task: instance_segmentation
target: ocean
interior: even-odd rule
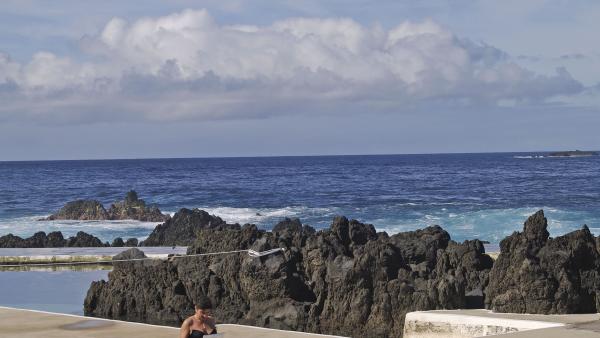
[[[458,154],[220,158],[0,162],[0,235],[11,233],[21,236],[29,236],[38,231],[62,231],[67,237],[83,230],[109,242],[116,237],[144,239],[157,224],[132,221],[37,221],[61,208],[66,202],[77,199],[96,199],[107,205],[122,198],[132,188],[149,203],[158,205],[163,212],[173,213],[182,207],[203,209],[230,222],[253,223],[267,230],[284,217],[296,217],[318,229],[328,227],[334,215],[342,215],[372,224],[380,231],[385,231],[391,234],[437,224],[447,230],[454,240],[477,238],[496,244],[505,236],[521,228],[527,216],[542,208],[549,220],[549,232],[555,236],[588,225],[595,234],[600,234],[600,157],[554,158],[542,153],[490,153],[486,154]]]

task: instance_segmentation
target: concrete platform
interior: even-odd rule
[[[38,311],[0,307],[0,338],[80,338],[84,337],[99,338],[178,338],[179,328],[95,318]],[[318,337],[343,338],[343,337],[295,332],[229,324],[222,324],[217,326],[219,337],[227,338],[231,337],[250,338],[303,338]]]
[[[516,337],[541,337],[546,338],[563,337],[600,338],[600,314],[548,315],[510,314],[496,313],[486,310],[441,310],[437,311],[428,311],[414,312],[407,314],[405,321],[404,338],[464,338],[483,337],[497,335],[509,338]]]
[[[0,248],[0,265],[8,264],[12,265],[19,264],[35,264],[58,263],[65,264],[75,262],[80,262],[95,263],[101,261],[110,261],[114,255],[115,255],[130,248],[128,247],[66,247],[62,248]],[[137,247],[141,250],[150,258],[163,259],[167,259],[168,255],[175,254],[181,255],[186,253],[188,247],[178,246],[176,247]],[[47,271],[54,271],[66,269],[86,269],[86,264],[75,268],[70,265],[57,266],[47,267],[25,266],[27,267],[0,267],[0,271],[19,271],[24,270]],[[100,269],[97,265],[92,269]]]

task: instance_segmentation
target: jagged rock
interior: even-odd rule
[[[391,236],[384,233],[376,234],[373,226],[341,217],[335,219],[330,229],[317,232],[295,220],[285,220],[274,227],[272,232],[261,231],[255,225],[223,226],[219,219],[213,219],[210,226],[201,226],[196,218],[207,219],[207,214],[186,209],[158,228],[154,237],[164,243],[177,238],[176,234],[195,239],[188,249],[188,254],[245,249],[261,250],[283,247],[285,252],[254,259],[244,254],[181,258],[170,261],[128,262],[126,266],[115,266],[107,281],[93,282],[84,301],[85,315],[177,326],[187,317],[195,299],[202,295],[208,296],[214,304],[216,317],[222,322],[255,325],[275,328],[361,337],[401,336],[405,313],[417,310],[465,308],[468,302],[466,290],[475,293],[486,284],[491,260],[483,251],[482,242],[471,241],[460,244],[450,241],[448,234],[439,227],[432,227],[419,231]]]
[[[40,220],[123,220],[130,219],[149,222],[164,222],[171,216],[162,214],[158,207],[154,206],[147,206],[144,200],[138,198],[137,192],[133,191],[128,192],[123,201],[116,202],[112,204],[108,211],[104,207],[99,201],[93,200],[78,200],[69,202],[55,214]]]
[[[111,247],[121,247],[125,246],[125,244],[122,238],[120,237],[116,237],[111,244]]]
[[[25,240],[22,238],[18,236],[16,236],[12,234],[8,234],[1,237],[0,238],[0,247],[3,248],[23,248],[25,244]]]
[[[112,220],[117,220],[130,219],[148,222],[163,222],[170,218],[168,217],[170,216],[162,214],[158,207],[154,206],[147,206],[144,200],[138,198],[138,194],[133,190],[128,192],[124,200],[122,201],[113,203],[108,211],[108,218]]]
[[[157,226],[149,236],[139,246],[169,246],[180,245],[185,246],[193,243],[197,236],[199,230],[210,228],[239,228],[238,224],[229,225],[219,217],[210,214],[205,211],[197,209],[189,210],[191,209],[182,208],[171,218],[164,223]]]
[[[136,238],[130,238],[126,240],[125,245],[127,247],[137,247],[138,245],[138,239]]]
[[[57,231],[58,232],[52,232],[47,235],[43,232],[38,232],[28,238],[23,239],[21,237],[10,234],[0,237],[0,248],[40,248],[63,247],[97,247],[108,246],[102,243],[99,239],[82,231],[78,232],[76,236],[65,240],[61,232]]]
[[[65,246],[66,242],[62,235],[62,233],[58,232],[51,232],[47,236],[45,232],[38,232],[28,238],[24,239],[18,236],[10,234],[0,237],[0,248],[34,248],[57,247],[61,247]]]
[[[54,232],[50,232],[47,236],[45,247],[63,247],[66,245],[66,241],[60,231],[56,231]]]
[[[96,237],[92,235],[86,233],[80,230],[74,237],[70,237],[67,241],[66,246],[71,247],[103,247],[108,245],[103,243]]]
[[[579,230],[554,238],[550,238],[547,229],[547,221],[541,209],[525,222],[523,232],[516,232],[504,239],[500,244],[501,251],[489,275],[489,284],[486,290],[486,303],[489,308],[498,312],[555,314],[578,313],[595,313],[600,311],[600,298],[596,298],[600,291],[600,257],[595,239],[586,226]]]
[[[95,200],[78,200],[69,202],[55,214],[51,215],[43,220],[105,220],[109,218],[107,212],[101,203]]]

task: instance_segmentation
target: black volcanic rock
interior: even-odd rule
[[[144,200],[138,198],[137,192],[133,191],[128,192],[123,201],[116,202],[112,204],[108,211],[104,207],[99,201],[93,200],[78,200],[69,202],[55,214],[41,220],[124,220],[129,219],[150,222],[163,222],[170,218],[168,215],[163,215],[157,206],[147,206]]]
[[[125,244],[122,238],[120,237],[116,237],[111,244],[111,247],[121,247],[125,246]]]
[[[45,232],[38,232],[28,238],[23,238],[10,234],[0,237],[0,248],[34,248],[57,247],[62,247],[67,243],[60,232],[51,232],[47,236]]]
[[[600,311],[600,299],[596,298],[600,291],[600,257],[595,239],[586,226],[579,230],[554,238],[550,238],[547,229],[547,221],[541,209],[525,222],[523,232],[516,232],[504,239],[500,244],[501,252],[490,273],[486,302],[489,308],[498,312],[555,314],[578,313],[595,313]]]
[[[95,200],[78,200],[69,202],[55,214],[51,215],[43,220],[104,220],[108,219],[108,213],[100,202]]]
[[[22,238],[18,236],[12,235],[14,234],[8,234],[1,237],[0,238],[0,248],[23,248],[25,244],[25,240]]]
[[[108,218],[112,220],[119,220],[130,219],[148,222],[163,222],[170,218],[168,217],[170,216],[162,214],[158,207],[154,206],[147,206],[144,200],[140,199],[135,191],[130,190],[123,201],[113,203],[108,211]]]
[[[102,247],[107,246],[101,242],[98,238],[92,235],[86,233],[80,230],[74,237],[70,237],[67,241],[66,246],[71,247]]]
[[[169,246],[180,245],[185,246],[194,242],[197,236],[199,230],[210,228],[239,228],[238,224],[229,225],[219,217],[210,214],[205,211],[197,209],[189,210],[191,209],[182,208],[171,218],[164,223],[158,225],[148,237],[147,239],[140,243],[140,246]]]
[[[84,309],[85,315],[177,326],[187,317],[195,299],[205,295],[213,302],[216,317],[222,322],[255,325],[275,328],[361,337],[401,336],[405,313],[416,310],[465,308],[469,302],[467,291],[475,294],[486,286],[491,258],[484,254],[482,242],[476,240],[463,243],[451,242],[447,233],[438,227],[392,236],[382,233],[376,233],[373,226],[341,217],[336,218],[329,229],[317,232],[295,220],[287,219],[275,226],[272,232],[261,231],[255,225],[225,226],[223,222],[198,210],[183,210],[155,230],[154,239],[157,243],[176,244],[179,238],[195,238],[188,249],[188,254],[245,249],[262,250],[283,247],[286,251],[259,258],[252,258],[245,254],[178,258],[170,261],[130,262],[114,268],[107,281],[93,282],[85,300]]]
[[[60,231],[54,231],[56,232],[51,232],[47,235],[45,248],[46,247],[63,247],[66,245],[66,241]]]
[[[137,247],[138,245],[138,239],[136,238],[131,238],[127,239],[124,246],[129,247]]]
[[[47,236],[45,232],[38,232],[28,238],[23,238],[10,234],[0,237],[0,248],[42,248],[65,247],[101,247],[106,246],[98,238],[81,231],[75,236],[65,240],[61,232],[51,232]]]

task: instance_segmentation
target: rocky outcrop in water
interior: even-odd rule
[[[114,239],[110,246],[113,247],[124,247],[125,245],[125,243],[121,237],[118,237]]]
[[[600,153],[593,151],[584,151],[576,150],[574,151],[562,151],[549,153],[548,156],[553,157],[579,157],[598,156],[599,154]]]
[[[67,241],[66,246],[71,247],[96,247],[109,246],[108,243],[103,243],[96,237],[92,235],[86,233],[80,230],[74,237],[70,237]]]
[[[46,235],[46,233],[42,231],[36,233],[28,238],[24,238],[10,234],[0,237],[0,248],[47,248],[70,247],[105,247],[109,246],[116,247],[136,247],[139,241],[135,238],[130,238],[125,241],[122,238],[118,237],[113,240],[112,244],[104,243],[98,238],[82,231],[78,232],[75,236],[65,239],[60,231],[52,232]]]
[[[155,206],[147,206],[144,200],[138,198],[137,192],[133,191],[128,192],[124,200],[112,204],[108,211],[104,207],[99,201],[93,200],[78,200],[69,202],[55,214],[41,220],[124,220],[129,219],[148,222],[163,222],[169,219],[169,215],[165,215]]]
[[[547,220],[540,210],[526,221],[522,232],[516,232],[504,239],[500,244],[501,251],[490,274],[490,281],[486,291],[487,295],[486,302],[489,308],[498,312],[555,314],[578,313],[595,313],[600,311],[600,261],[600,257],[595,239],[586,226],[579,230],[551,239],[547,230]]]
[[[193,300],[202,295],[209,296],[215,307],[215,315],[221,322],[248,324],[275,328],[361,337],[401,336],[404,314],[416,310],[465,308],[471,301],[466,294],[485,288],[492,261],[483,251],[482,243],[477,240],[460,243],[452,242],[447,232],[437,226],[391,236],[376,232],[373,226],[343,217],[336,218],[329,229],[318,231],[295,220],[288,219],[274,227],[272,232],[263,231],[252,225],[222,225],[220,219],[212,219],[209,226],[196,226],[195,217],[209,219],[204,213],[185,209],[164,224],[157,226],[155,238],[167,244],[176,244],[176,233],[195,239],[188,249],[189,254],[242,249],[264,250],[283,247],[286,251],[260,258],[252,258],[244,254],[181,258],[163,261],[124,262],[115,267],[107,280],[92,283],[85,300],[85,315],[176,326],[193,311]]]
[[[192,244],[196,239],[198,231],[205,229],[217,229],[233,228],[240,227],[236,224],[232,225],[228,224],[219,217],[210,214],[205,211],[197,209],[189,210],[191,209],[182,208],[171,218],[164,223],[157,226],[149,236],[139,246],[173,246],[177,245],[186,246]]]
[[[138,245],[138,239],[136,238],[130,238],[126,240],[124,246],[129,247],[137,247]]]
[[[108,213],[100,202],[95,200],[77,200],[75,201],[69,202],[55,214],[51,215],[43,220],[108,220]]]
[[[42,248],[65,247],[101,247],[108,246],[108,243],[103,243],[96,237],[81,231],[76,234],[76,236],[65,239],[61,232],[51,232],[47,236],[45,232],[38,232],[28,238],[23,238],[10,234],[0,237],[0,248]]]
[[[119,220],[130,219],[148,222],[163,222],[169,219],[169,215],[163,215],[157,206],[147,206],[144,200],[138,198],[137,192],[133,191],[128,192],[124,200],[116,203],[112,204],[108,211],[108,219],[113,220]]]

